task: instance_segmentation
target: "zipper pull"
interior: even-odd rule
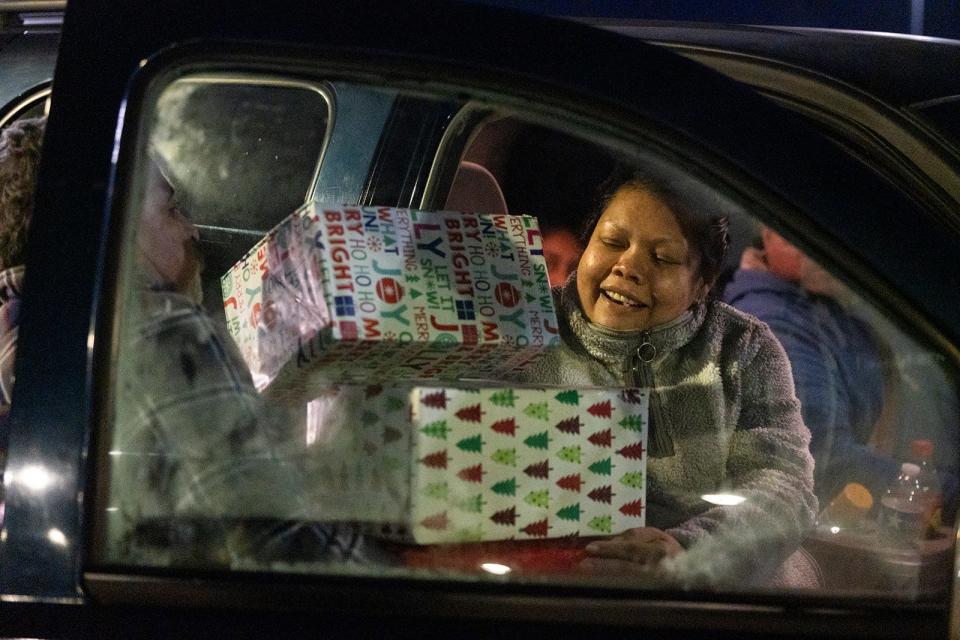
[[[650,341],[650,331],[644,331],[641,335],[641,343],[638,347],[636,353],[638,359],[645,363],[650,363],[656,355],[656,348]]]

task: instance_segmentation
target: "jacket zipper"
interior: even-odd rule
[[[639,387],[646,387],[650,389],[650,395],[648,417],[648,455],[655,458],[673,456],[674,452],[673,442],[666,430],[666,422],[663,417],[658,394],[655,388],[651,364],[657,354],[657,349],[651,341],[650,331],[642,331],[641,340],[633,355],[632,361],[633,384]]]

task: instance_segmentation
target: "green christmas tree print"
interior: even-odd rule
[[[466,452],[477,453],[482,453],[482,448],[483,444],[481,436],[478,434],[469,438],[465,438],[459,441],[456,446],[460,449]]]
[[[461,542],[481,542],[483,539],[483,530],[480,524],[475,526],[458,530],[455,534],[455,539]]]
[[[619,423],[620,426],[626,429],[639,432],[643,429],[645,423],[642,416],[638,415],[630,415],[623,418]]]
[[[439,420],[428,424],[421,428],[420,432],[427,436],[439,439],[446,440],[449,429],[445,420]]]
[[[530,403],[522,412],[529,417],[544,420],[549,420],[549,407],[547,402],[542,402],[538,403]]]
[[[600,475],[611,475],[612,471],[612,458],[606,458],[590,465],[588,469],[595,474]]]
[[[361,415],[361,422],[364,427],[369,427],[375,424],[379,421],[379,415],[374,412],[370,411],[363,411]]]
[[[477,494],[463,499],[458,502],[457,506],[460,510],[471,513],[481,513],[485,504],[482,494]]]
[[[503,449],[499,449],[494,452],[491,457],[492,460],[497,463],[509,466],[516,466],[517,458],[517,453],[515,448],[505,448]]]
[[[544,431],[530,436],[523,441],[525,445],[531,448],[544,450],[548,448],[550,439],[548,431]]]
[[[533,506],[543,508],[549,508],[549,490],[536,490],[527,494],[524,498],[524,502]]]
[[[604,515],[600,516],[597,516],[591,519],[588,523],[589,528],[600,533],[608,534],[612,533],[612,517],[609,515]]]
[[[445,482],[429,483],[423,488],[422,493],[425,497],[443,501],[446,501],[448,497],[448,484]]]
[[[574,446],[569,446],[561,448],[557,454],[557,457],[568,462],[579,464],[581,460],[581,449],[579,445]]]
[[[620,479],[620,483],[630,488],[639,490],[643,488],[644,482],[643,472],[630,472],[623,475]]]
[[[384,444],[388,444],[399,440],[403,437],[403,433],[399,430],[395,428],[387,425],[384,429],[382,438]]]
[[[405,400],[396,396],[389,396],[386,401],[385,405],[388,412],[394,412],[398,410],[403,409],[407,404]]]
[[[577,406],[582,395],[576,390],[567,390],[556,394],[555,399],[564,404],[575,406]]]
[[[515,478],[512,478],[498,482],[491,486],[491,490],[495,493],[499,495],[512,496],[516,495],[517,484]]]
[[[580,521],[581,511],[578,503],[570,505],[559,510],[556,515],[563,520],[572,521]]]
[[[494,392],[489,399],[495,406],[514,408],[514,403],[518,396],[515,393],[513,389],[506,389],[505,390]]]

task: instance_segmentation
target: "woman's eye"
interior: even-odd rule
[[[625,246],[624,242],[618,239],[614,238],[600,238],[601,243],[606,247],[615,248],[621,248]]]
[[[676,259],[671,256],[660,255],[656,255],[654,259],[658,262],[666,264],[677,264],[679,263]]]

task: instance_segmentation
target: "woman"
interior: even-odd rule
[[[651,566],[687,585],[799,584],[813,580],[788,563],[776,570],[799,545],[816,512],[808,431],[803,424],[786,355],[765,324],[707,297],[721,267],[728,242],[726,217],[701,217],[676,194],[636,174],[607,192],[576,271],[556,293],[563,347],[547,356],[525,377],[528,382],[579,385],[651,387],[646,522],[651,525],[588,545],[584,568],[605,572]],[[717,506],[715,494],[728,494],[744,499],[735,506]]]

